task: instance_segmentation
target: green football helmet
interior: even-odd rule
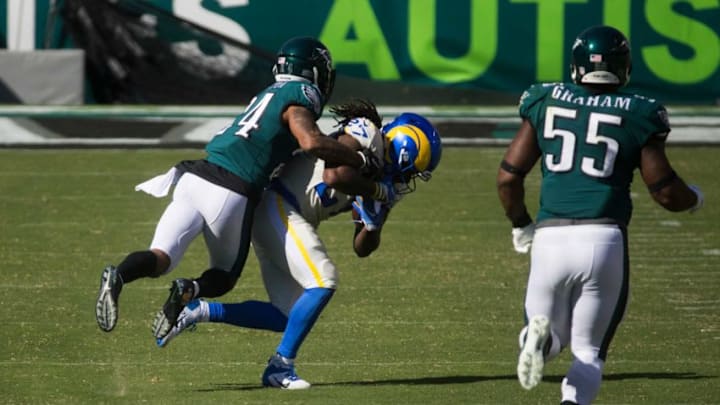
[[[273,68],[273,73],[278,81],[299,78],[306,79],[317,85],[327,103],[334,87],[335,77],[335,71],[330,53],[326,46],[319,41],[311,37],[297,37],[289,40],[282,45],[277,54],[277,61]]]
[[[594,26],[583,31],[577,37],[572,48],[571,77],[574,83],[581,84],[594,84],[623,86],[629,82],[632,65],[630,45],[626,37],[618,30],[609,26]]]

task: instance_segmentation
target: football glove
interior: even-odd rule
[[[534,236],[535,228],[535,224],[532,222],[524,227],[518,227],[512,229],[512,239],[515,251],[519,253],[526,254],[529,252],[532,242]]]
[[[704,195],[703,193],[698,186],[694,185],[688,185],[688,186],[695,194],[697,198],[697,202],[696,203],[693,207],[689,208],[688,212],[693,213],[700,209],[703,206],[704,202]]]
[[[365,199],[361,196],[357,196],[352,203],[353,208],[360,215],[360,221],[368,231],[375,231],[381,227],[387,214],[389,209],[386,205],[381,203],[381,202],[369,199]]]

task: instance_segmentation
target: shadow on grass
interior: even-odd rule
[[[719,378],[718,376],[712,375],[704,375],[691,372],[638,372],[636,373],[621,373],[607,374],[603,375],[603,381],[616,381],[640,379],[659,380],[663,379],[672,380],[688,380],[711,379]],[[546,376],[542,379],[545,381],[561,383],[564,376]]]
[[[518,376],[514,375],[482,376],[457,376],[429,377],[405,379],[396,379],[369,381],[364,381],[321,383],[315,383],[312,387],[333,386],[371,386],[394,385],[431,385],[460,384],[499,380],[516,380]],[[650,372],[646,373],[621,373],[604,375],[603,380],[608,381],[618,381],[632,379],[654,379],[687,380],[706,379],[717,378],[717,376],[711,375],[703,375],[690,372],[672,373],[657,373]],[[263,389],[266,388],[256,384],[230,383],[214,384],[208,388],[197,389],[198,392],[231,391],[241,391]],[[543,381],[560,383],[565,376],[544,376]]]
[[[371,386],[394,385],[435,385],[471,383],[496,380],[514,380],[518,377],[514,375],[484,376],[454,376],[430,377],[403,379],[377,380],[371,381],[362,381],[322,383],[314,383],[312,387],[333,386]],[[266,387],[250,384],[216,384],[210,388],[198,389],[197,391],[203,392],[222,391],[262,389]]]

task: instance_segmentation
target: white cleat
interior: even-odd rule
[[[300,390],[309,389],[311,384],[297,376],[294,366],[294,361],[275,353],[269,360],[262,377],[262,382],[263,386],[292,390]]]
[[[536,315],[529,320],[527,331],[526,339],[519,356],[517,368],[517,373],[520,384],[524,389],[529,390],[538,385],[541,381],[543,376],[544,360],[544,349],[550,335],[550,323],[548,318],[542,315]]]

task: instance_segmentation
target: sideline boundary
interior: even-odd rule
[[[0,147],[18,148],[67,147],[93,148],[112,147],[201,147],[221,128],[246,106],[159,106],[133,105],[129,106],[0,106]],[[515,106],[378,106],[378,110],[388,123],[389,118],[405,111],[412,111],[425,115],[435,124],[442,135],[444,144],[456,146],[491,146],[508,144],[520,122]],[[710,106],[694,107],[668,107],[672,131],[667,143],[693,145],[716,145],[720,143],[720,107]],[[326,114],[319,120],[320,127],[327,132],[332,130],[335,123],[326,110]]]

